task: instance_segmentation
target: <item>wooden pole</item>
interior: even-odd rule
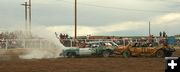
[[[32,16],[31,18],[31,0],[29,0],[29,34],[31,37],[31,22],[32,24],[31,20]]]
[[[151,36],[151,25],[149,20],[149,36]]]
[[[77,0],[75,0],[75,34],[74,35],[76,40],[77,38]]]
[[[27,37],[28,33],[28,28],[27,30],[28,26],[27,28],[28,24],[28,19],[27,21],[28,18],[27,13],[27,9],[28,5],[26,1],[24,4],[20,4],[24,6],[25,6],[25,33]]]

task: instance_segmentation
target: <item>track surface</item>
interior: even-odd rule
[[[49,59],[42,59],[40,60],[36,59],[26,60],[20,59],[15,55],[8,55],[8,57],[2,55],[0,58],[1,58],[0,63],[0,72],[164,72],[164,66],[165,60],[162,58],[154,58],[142,57],[124,58],[120,57],[102,58],[69,58]],[[180,56],[180,50],[177,50],[174,56]],[[5,59],[2,59],[3,58]]]

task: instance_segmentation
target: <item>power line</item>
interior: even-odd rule
[[[133,11],[137,11],[150,12],[163,12],[161,13],[173,12],[171,11],[164,11],[160,10],[162,11],[158,10],[146,10],[134,9],[125,8],[115,7],[102,6],[96,5],[85,4],[83,5],[91,6],[104,8],[115,9],[126,10]]]
[[[178,3],[180,3],[180,1],[176,1],[168,0],[164,0],[167,2]]]
[[[136,9],[124,8],[120,7],[116,7],[104,6],[96,5],[92,4],[82,3],[79,2],[79,4],[89,6],[97,7],[102,8],[115,9],[129,11],[134,11],[147,12],[152,12],[165,13],[176,12],[180,12],[178,11],[172,11],[158,10],[150,10]],[[68,1],[63,1],[66,2],[70,2]]]
[[[171,3],[180,3],[180,1],[170,0],[152,0],[152,3],[153,2],[159,2],[168,3],[166,2]],[[148,0],[150,1],[151,1],[151,0]]]

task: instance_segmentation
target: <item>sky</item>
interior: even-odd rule
[[[160,31],[165,31],[169,36],[174,35],[180,34],[180,23],[180,1],[178,0],[77,0],[78,2],[78,30],[77,34],[78,36],[85,35],[93,35],[116,36],[144,36],[148,35],[149,22],[150,20],[151,26],[151,34],[156,35],[158,35]],[[32,0],[32,31],[34,35],[39,35],[48,36],[49,33],[54,34],[54,32],[62,33],[66,33],[70,35],[70,36],[74,36],[74,0]],[[24,12],[24,8],[21,4],[29,0],[0,0],[0,31],[6,31],[25,30]]]

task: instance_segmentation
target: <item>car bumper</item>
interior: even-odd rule
[[[167,48],[166,51],[173,52],[177,51],[174,49],[176,48]]]

